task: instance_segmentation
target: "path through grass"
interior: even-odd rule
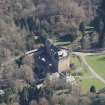
[[[85,70],[85,68],[82,68],[80,63],[78,59],[76,58],[78,57],[71,57],[71,62],[75,64],[77,67],[77,68],[81,68],[81,71],[83,75],[82,75],[80,79],[79,77],[79,79],[81,86],[82,90],[84,93],[88,92],[91,86],[93,85],[97,88],[95,89],[98,90],[104,87],[105,87],[104,84],[95,78],[93,76],[89,71]],[[91,59],[87,57],[85,57],[88,59]],[[104,63],[104,65],[105,65],[105,64]],[[81,78],[82,78],[82,79],[81,80]]]
[[[86,59],[89,65],[101,76],[105,79],[105,55],[101,55],[95,56],[97,55],[93,56],[86,56]]]

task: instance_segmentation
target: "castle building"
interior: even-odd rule
[[[38,71],[38,73],[40,73],[44,75],[44,74],[49,73],[60,72],[58,73],[66,72],[71,69],[70,68],[69,66],[70,64],[69,60],[70,62],[69,55],[69,50],[67,49],[55,46],[52,44],[51,43],[49,40],[46,40],[44,45],[45,46],[39,49],[39,50],[35,55],[35,64],[37,65],[35,65]]]

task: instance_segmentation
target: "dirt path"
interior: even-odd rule
[[[93,68],[88,64],[85,58],[85,56],[90,55],[96,55],[96,53],[85,53],[75,52],[74,54],[79,56],[84,66],[91,72],[94,77],[95,77],[103,83],[105,84],[105,80],[98,74],[97,74]],[[101,52],[101,53],[105,53],[105,52]]]
[[[7,61],[1,64],[1,66],[4,66],[10,64],[12,62],[13,62],[21,57],[23,57],[33,53],[37,51],[39,49],[33,49],[35,50],[31,50],[24,53],[16,57],[14,57]]]

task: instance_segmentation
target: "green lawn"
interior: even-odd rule
[[[86,59],[87,61],[96,72],[105,79],[105,55],[101,55],[99,56],[86,56]]]
[[[59,46],[63,46],[70,45],[70,42],[63,42],[57,41],[53,44]]]
[[[105,87],[105,85],[98,80],[94,78],[93,77],[91,73],[83,68],[82,68],[80,63],[78,59],[76,58],[78,57],[71,57],[71,62],[75,64],[77,68],[81,68],[81,70],[83,74],[81,77],[83,78],[81,79],[79,79],[81,86],[82,90],[84,93],[88,92],[91,86],[93,85],[97,88],[95,89],[98,90],[104,87]],[[88,60],[88,57],[87,58]],[[105,65],[105,64],[104,63],[104,65]]]
[[[85,92],[88,92],[91,86],[93,85],[97,88],[95,89],[98,90],[104,87],[105,85],[98,80],[94,78],[88,78],[90,79],[85,79],[81,81],[82,86],[82,90]]]
[[[72,55],[74,56],[70,56],[70,62],[75,64],[77,67],[81,67],[80,63],[76,56]]]

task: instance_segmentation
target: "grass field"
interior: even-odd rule
[[[105,79],[105,55],[100,55],[98,56],[87,56],[86,59],[89,65],[101,76]]]
[[[68,42],[65,42],[61,41],[63,42],[57,41],[53,44],[59,46],[65,46],[70,45],[70,44],[69,40]]]
[[[98,80],[94,78],[90,78],[82,80],[81,84],[82,88],[82,89],[84,92],[88,92],[91,86],[93,85],[97,88],[95,89],[98,90],[104,88],[104,84],[102,83]]]
[[[103,83],[100,82],[100,81],[93,77],[91,73],[83,68],[82,68],[80,63],[78,59],[76,58],[78,57],[71,57],[71,62],[75,64],[77,68],[81,68],[81,71],[83,75],[82,74],[81,78],[78,79],[80,82],[82,90],[84,93],[88,92],[91,86],[93,85],[97,88],[95,89],[98,90],[104,87],[105,87]],[[88,60],[88,57],[87,58]],[[105,65],[105,64],[104,63],[104,65]]]

